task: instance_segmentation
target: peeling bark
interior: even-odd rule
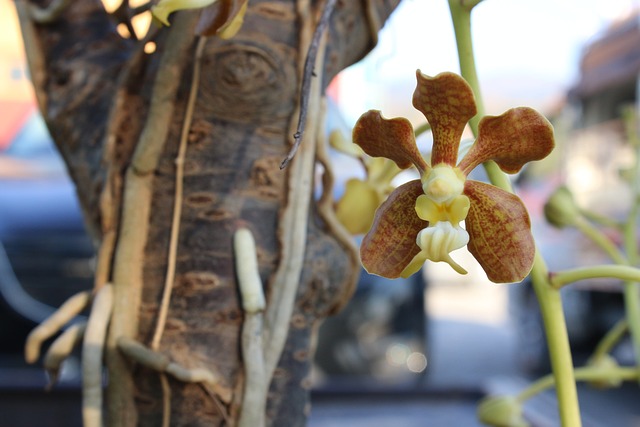
[[[50,130],[75,181],[88,226],[100,250],[97,287],[112,280],[115,299],[106,359],[110,374],[107,405],[109,426],[161,425],[163,399],[159,373],[124,359],[114,343],[123,336],[148,345],[154,332],[165,279],[174,200],[176,158],[191,84],[196,38],[193,32],[198,12],[181,12],[171,17],[172,26],[158,30],[151,35],[158,49],[152,54],[143,53],[143,42],[122,39],[115,31],[115,23],[96,0],[77,0],[69,3],[53,23],[37,24],[30,19],[29,2],[17,0],[37,97]],[[158,351],[187,369],[204,368],[220,373],[223,385],[236,391],[230,403],[220,401],[204,386],[170,379],[171,425],[234,425],[242,400],[243,371],[240,344],[244,315],[240,304],[232,250],[233,232],[243,226],[255,235],[260,276],[266,288],[267,306],[277,290],[288,224],[284,222],[296,183],[313,180],[313,167],[301,168],[306,176],[292,176],[296,168],[278,169],[292,142],[292,128],[298,104],[304,46],[303,29],[314,27],[322,1],[250,1],[243,27],[233,40],[207,39],[203,51],[200,80],[185,158],[184,193],[177,250],[176,273],[166,324]],[[312,335],[318,322],[343,304],[354,284],[356,256],[307,195],[301,271],[284,351],[275,369],[268,396],[266,425],[304,426],[307,414]],[[324,87],[343,68],[360,59],[374,44],[376,31],[400,0],[339,1],[329,27],[320,86]],[[140,163],[136,157],[147,132],[166,127],[157,137],[157,163]],[[162,74],[177,84],[174,92],[159,96],[153,85]],[[178,46],[171,62],[162,61],[173,44]],[[150,154],[138,155],[146,162]],[[161,121],[158,110],[167,114]]]

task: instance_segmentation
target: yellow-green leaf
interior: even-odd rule
[[[151,9],[152,15],[162,23],[167,26],[169,26],[168,16],[172,13],[179,10],[203,8],[211,5],[217,2],[219,0],[160,0],[157,5],[153,6]]]

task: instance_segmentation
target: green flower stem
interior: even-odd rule
[[[531,274],[532,284],[539,303],[549,351],[549,356],[551,362],[562,427],[581,427],[581,422],[576,383],[574,375],[572,356],[560,292],[559,290],[552,287],[549,282],[549,276],[546,265],[537,249],[534,264]]]
[[[624,381],[632,381],[639,379],[639,372],[637,368],[633,367],[619,367],[607,369],[592,367],[575,368],[574,375],[577,381],[621,380]],[[553,375],[549,374],[539,379],[517,395],[516,398],[521,403],[542,392],[554,386],[555,383]]]
[[[481,118],[485,116],[485,110],[479,80],[475,63],[471,30],[471,11],[480,1],[462,1],[450,0],[449,4],[452,17],[460,63],[461,74],[473,89],[476,102],[477,114],[469,120],[469,125],[474,135],[478,135],[478,129]],[[496,163],[492,161],[488,161],[483,165],[492,183],[497,186],[508,191],[512,192],[512,187],[509,178],[499,168]]]
[[[545,329],[556,389],[561,422],[563,427],[580,427],[581,423],[576,384],[573,372],[573,364],[564,314],[559,290],[552,287],[549,282],[549,277],[546,265],[537,251],[531,275],[533,284],[540,306]],[[477,2],[467,4],[458,0],[449,0],[449,4],[458,48],[461,74],[474,90],[478,112],[476,116],[469,121],[472,130],[477,136],[479,120],[484,116],[484,106],[481,95],[480,86],[475,64],[471,32],[471,11]],[[494,162],[486,162],[484,166],[492,184],[508,191],[512,191],[512,187],[508,178],[498,167]]]
[[[625,311],[634,350],[634,355],[637,366],[640,366],[640,289],[634,282],[626,281],[623,286],[623,294],[625,305]],[[603,249],[614,262],[620,265],[632,265],[627,258],[617,247],[601,230],[593,226],[589,221],[584,218],[578,218],[575,224],[576,228],[595,243]],[[637,257],[637,252],[635,248],[635,220],[625,222],[624,231],[625,250],[632,256]],[[637,203],[632,206],[629,218],[633,219],[637,214]]]
[[[640,256],[638,248],[638,243],[636,239],[637,233],[637,228],[636,221],[640,212],[640,145],[635,128],[636,121],[633,118],[627,121],[630,130],[629,135],[630,142],[634,148],[635,154],[634,164],[632,174],[632,202],[630,211],[623,229],[624,248],[627,255],[629,265],[636,266],[640,265]],[[636,365],[640,367],[640,289],[635,282],[625,282],[624,287],[624,297],[627,319],[629,323],[630,332],[634,349]]]
[[[414,133],[415,138],[417,138],[422,134],[426,132],[431,130],[431,125],[427,122],[415,128]]]
[[[621,339],[628,330],[628,323],[626,319],[621,319],[613,326],[601,340],[597,346],[592,356],[592,360],[593,359],[599,358],[610,353],[613,348]]]
[[[635,267],[620,265],[596,265],[598,266],[583,267],[550,274],[550,283],[554,288],[559,289],[564,286],[577,281],[594,278],[615,278],[627,281],[636,282],[640,282],[640,269]]]
[[[575,227],[597,245],[606,252],[607,255],[617,264],[624,265],[628,265],[628,261],[626,257],[618,248],[600,229],[596,227],[590,222],[582,217],[576,218]]]
[[[634,359],[636,363],[636,366],[640,366],[640,289],[637,285],[639,284],[630,281],[626,281],[623,286],[623,296],[625,305],[626,317],[628,323],[632,343],[634,350]]]
[[[478,76],[476,69],[471,30],[471,9],[479,2],[466,2],[458,0],[449,0],[449,4],[454,28],[461,72],[461,74],[473,89],[476,100],[477,114],[468,122],[474,134],[477,135],[478,125],[479,121],[485,114]]]
[[[610,227],[621,231],[624,225],[617,221],[600,214],[586,210],[580,210],[580,213],[587,219],[595,223],[606,227]]]

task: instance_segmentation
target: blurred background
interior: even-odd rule
[[[469,253],[461,249],[453,256],[470,274],[460,277],[444,264],[427,263],[422,273],[403,281],[390,281],[363,274],[356,293],[348,307],[321,327],[314,373],[314,403],[309,422],[310,426],[452,426],[475,426],[475,404],[486,393],[519,391],[532,377],[548,372],[549,366],[537,303],[528,284],[492,285]],[[549,159],[529,167],[514,180],[530,212],[537,241],[552,270],[608,261],[575,232],[555,230],[543,222],[542,205],[555,186],[566,182],[582,206],[618,218],[629,208],[629,192],[618,173],[630,165],[631,158],[620,118],[623,107],[637,107],[640,65],[640,2],[631,0],[533,1],[486,0],[474,10],[473,31],[478,69],[488,114],[500,114],[508,108],[524,105],[538,109],[554,123],[558,147]],[[72,358],[64,367],[59,385],[47,394],[43,392],[47,379],[39,366],[26,366],[21,358],[25,334],[71,294],[92,287],[93,247],[85,232],[73,186],[37,112],[26,66],[13,1],[0,0],[0,255],[0,415],[0,426],[67,426],[80,424],[78,358]],[[446,1],[404,0],[380,34],[379,45],[363,61],[340,74],[330,85],[331,108],[328,132],[339,128],[346,136],[361,113],[369,109],[380,109],[386,117],[406,116],[417,126],[425,121],[411,105],[416,68],[427,74],[459,70],[452,26]],[[577,364],[581,363],[604,332],[624,314],[618,283],[600,280],[567,288],[564,301]],[[580,387],[585,426],[640,426],[637,384],[604,392]],[[526,407],[527,418],[537,426],[558,426],[552,392],[531,400]],[[356,161],[333,153],[340,182],[363,173]],[[614,352],[621,364],[632,363],[631,347],[624,341]],[[418,142],[428,152],[431,138],[425,134]]]

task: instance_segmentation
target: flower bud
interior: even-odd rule
[[[544,207],[544,213],[547,220],[550,224],[556,227],[561,228],[574,225],[580,216],[580,212],[576,204],[572,194],[569,189],[564,186],[559,186],[550,197]]]
[[[522,417],[522,405],[514,396],[497,396],[484,399],[480,404],[477,411],[478,419],[483,423],[490,426],[499,427],[528,427],[529,423]]]
[[[605,371],[608,370],[612,370],[619,367],[618,363],[614,358],[607,354],[603,354],[589,359],[587,363],[588,367]],[[603,379],[593,380],[588,382],[592,387],[602,389],[619,387],[622,383],[622,379],[618,378],[601,378]]]

